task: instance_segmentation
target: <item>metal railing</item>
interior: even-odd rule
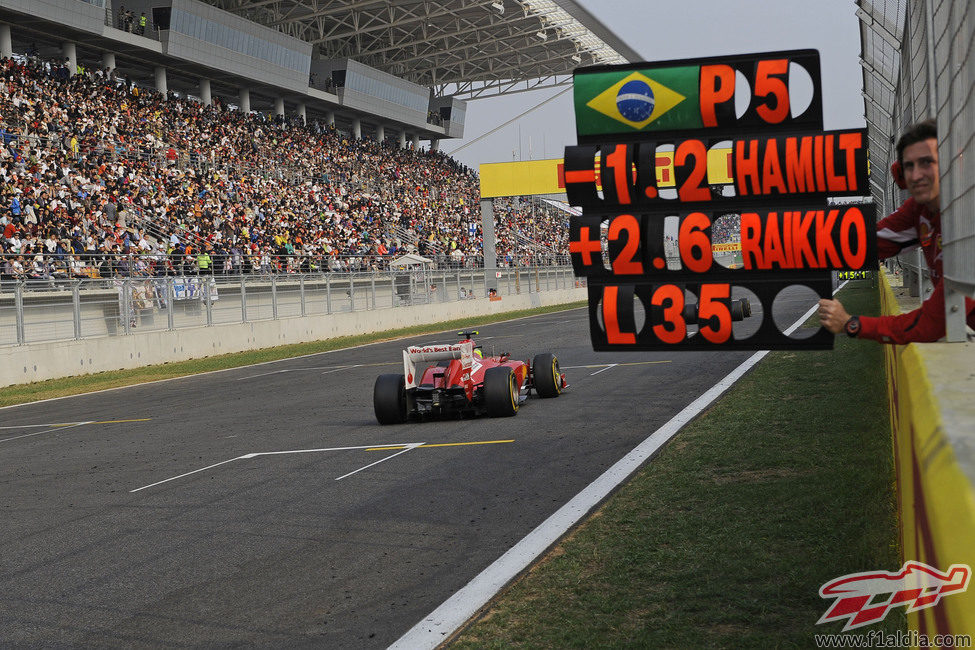
[[[909,290],[909,296],[919,298],[923,300],[927,298],[933,289],[930,271],[925,261],[922,249],[919,248],[902,253],[895,257],[887,259],[885,263],[888,270],[901,273],[903,286]]]
[[[259,275],[263,276],[328,273],[395,271],[414,266],[420,266],[437,271],[474,270],[483,268],[483,256],[471,254],[439,253],[424,258],[429,262],[395,264],[402,254],[333,255],[279,254],[266,251],[202,251],[198,245],[195,251],[187,253],[138,252],[125,254],[105,253],[49,253],[43,252],[0,254],[0,288],[20,282],[31,282],[34,287],[55,287],[64,281],[76,279],[106,280],[135,277]],[[501,262],[501,268],[570,265],[569,255],[555,254],[525,254],[515,257],[512,264]]]
[[[104,24],[109,27],[113,27],[120,30],[157,41],[160,40],[159,33],[152,21],[151,16],[146,16],[145,25],[140,24],[142,16],[130,10],[123,13],[117,13],[113,14],[111,3],[105,3],[104,0],[83,0],[100,7],[105,7],[105,17]]]
[[[480,298],[569,289],[579,286],[570,266],[505,269],[487,273],[482,269],[419,269],[407,271],[381,271],[346,273],[301,273],[282,275],[237,275],[88,278],[62,280],[52,286],[47,281],[27,280],[0,285],[0,346],[19,345],[62,340],[77,340],[102,336],[124,336],[139,332],[169,330],[295,317],[307,317],[357,311],[432,304]]]

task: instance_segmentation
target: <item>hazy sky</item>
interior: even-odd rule
[[[820,51],[824,104],[824,127],[830,129],[863,127],[862,73],[858,60],[860,50],[858,21],[853,0],[682,0],[678,2],[659,2],[655,0],[579,0],[590,12],[647,61],[652,61],[791,49],[814,48]],[[560,158],[566,144],[575,144],[574,119],[570,91],[481,141],[459,151],[453,156],[468,165],[524,159]],[[441,150],[451,154],[461,146],[563,90],[559,87],[468,102],[464,140],[442,141]]]

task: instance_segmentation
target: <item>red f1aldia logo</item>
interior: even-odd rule
[[[850,574],[835,579],[821,586],[819,594],[823,599],[837,598],[834,603],[816,624],[848,619],[842,631],[847,631],[883,620],[892,608],[905,605],[908,613],[936,606],[944,596],[963,593],[967,590],[971,576],[971,567],[966,564],[954,564],[944,573],[924,563],[909,560],[897,573],[878,571]],[[886,598],[871,602],[878,595],[890,595]]]

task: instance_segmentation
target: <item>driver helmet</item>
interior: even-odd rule
[[[483,358],[483,354],[481,350],[479,349],[474,349],[473,354],[479,358]]]

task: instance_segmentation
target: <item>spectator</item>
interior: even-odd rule
[[[877,223],[879,257],[886,258],[919,244],[924,252],[935,288],[919,309],[902,315],[874,317],[849,315],[840,300],[820,299],[818,312],[822,326],[834,334],[845,331],[849,336],[897,344],[935,341],[945,336],[945,310],[942,271],[940,196],[940,179],[936,125],[934,120],[927,120],[911,127],[903,134],[896,145],[897,163],[903,171],[903,178],[911,197],[895,212]],[[965,298],[968,325],[975,328],[975,300]]]
[[[200,252],[196,259],[199,275],[205,275],[209,273],[211,264],[210,247],[208,245],[207,249]]]

